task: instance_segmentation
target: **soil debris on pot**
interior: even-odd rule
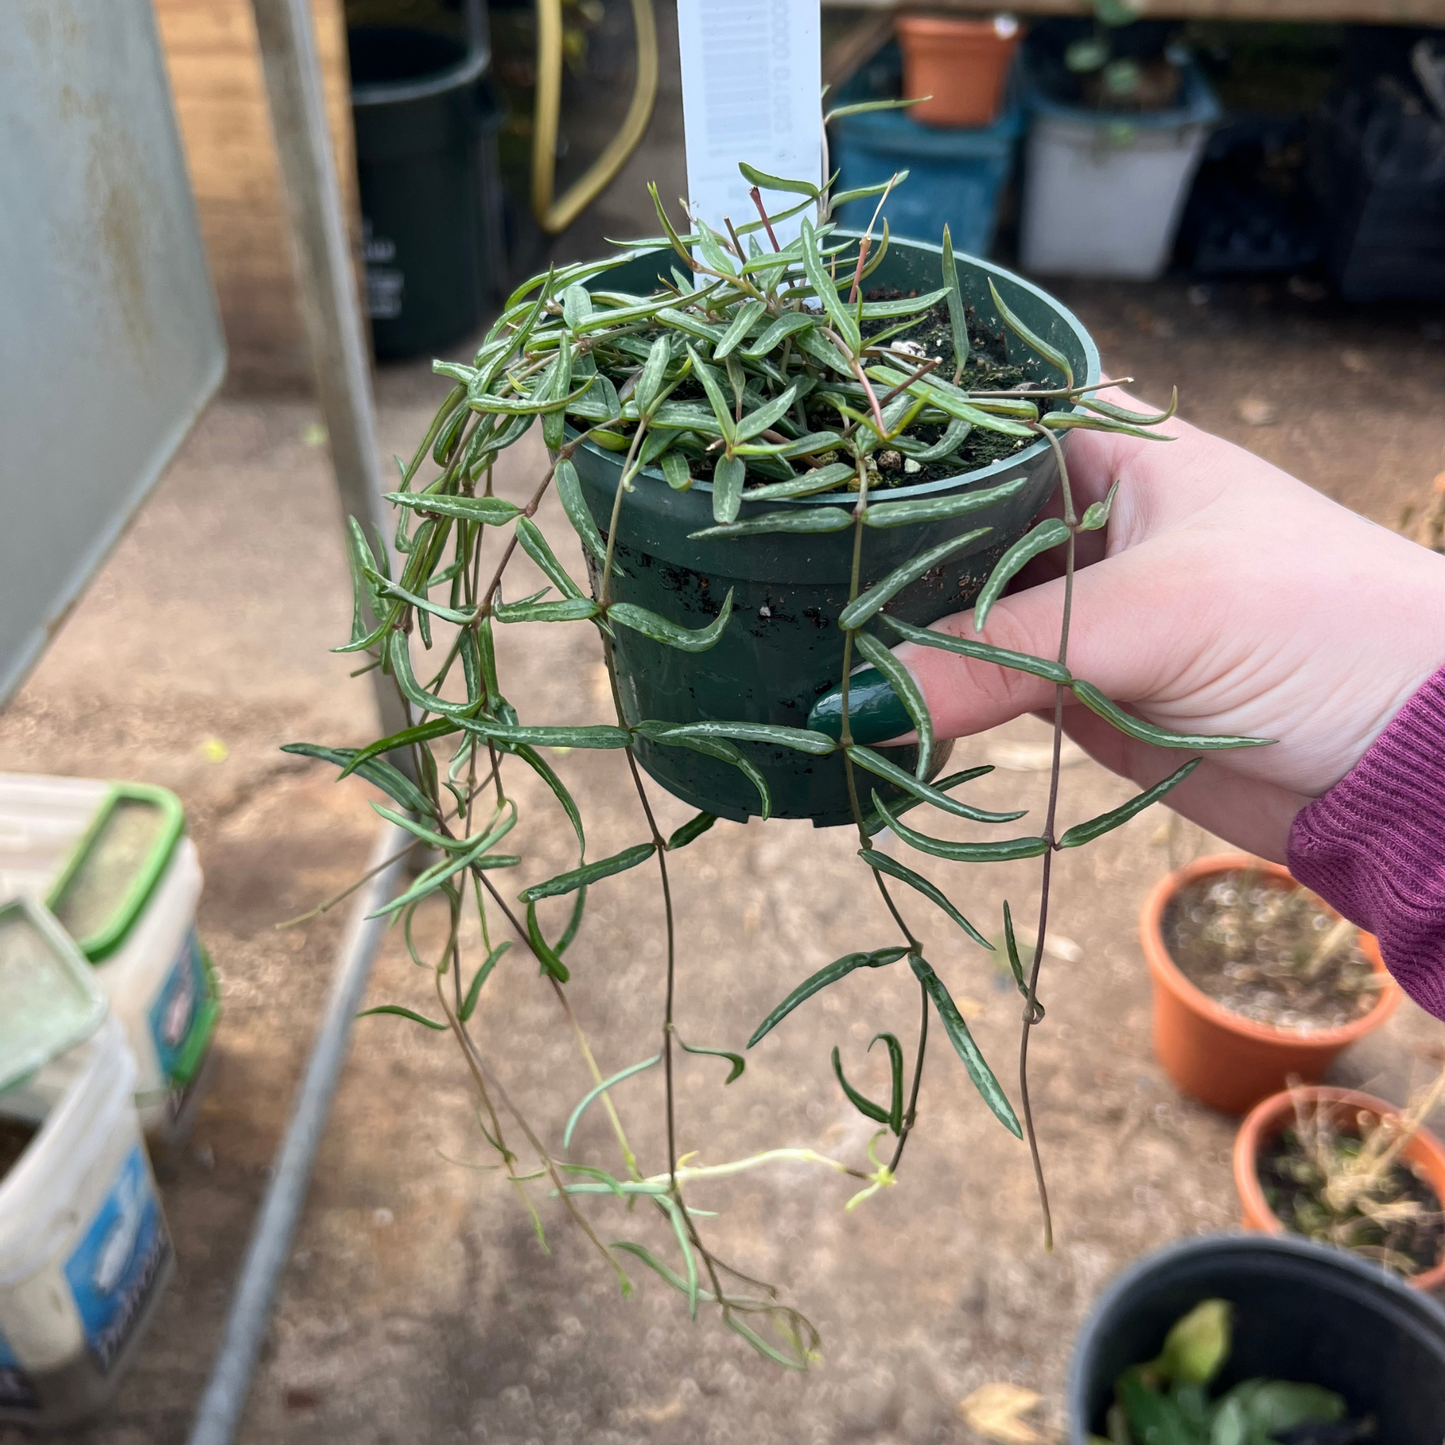
[[[1358,931],[1337,919],[1315,895],[1300,887],[1282,887],[1260,872],[1237,870],[1188,884],[1172,899],[1164,918],[1164,940],[1174,962],[1189,981],[1222,1006],[1243,1018],[1302,1034],[1342,1027],[1367,1014],[1377,1001],[1382,980],[1358,942]]]
[[[1362,1136],[1316,1120],[1304,1129],[1289,1127],[1262,1149],[1256,1168],[1267,1204],[1288,1231],[1364,1254],[1407,1278],[1433,1268],[1440,1262],[1445,1245],[1445,1220],[1437,1193],[1401,1159],[1369,1167]],[[1380,1125],[1374,1115],[1362,1115],[1371,1129]]]

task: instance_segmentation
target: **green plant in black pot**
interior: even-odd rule
[[[829,216],[845,196],[744,168],[759,214],[749,222],[678,233],[659,201],[662,237],[615,259],[546,273],[518,288],[470,365],[436,363],[454,384],[395,491],[399,572],[353,523],[354,652],[393,678],[416,723],[358,750],[292,745],[370,779],[399,805],[379,809],[439,857],[384,911],[402,918],[409,948],[416,909],[440,898],[452,920],[442,955],[425,960],[435,997],[425,1012],[398,1003],[384,1009],[454,1035],[480,1095],[483,1130],[541,1229],[529,1182],[551,1190],[621,1277],[630,1254],[782,1366],[804,1367],[818,1343],[812,1327],[770,1288],[730,1270],[706,1245],[687,1195],[703,1182],[786,1159],[810,1161],[858,1180],[854,1203],[893,1183],[918,1114],[927,1033],[935,1016],[989,1108],[1010,1132],[1034,1142],[1025,1071],[1047,925],[1051,857],[1122,824],[1189,774],[1197,759],[1111,814],[1056,830],[1062,709],[1067,691],[1133,737],[1188,750],[1244,744],[1245,739],[1176,737],[1137,721],[1067,668],[1075,537],[1105,525],[1112,500],[1075,510],[1062,441],[1078,427],[1149,436],[1173,412],[1137,415],[1100,399],[1097,352],[1069,313],[1017,276],[941,248],[837,231]],[[743,1072],[742,1040],[683,1041],[673,1024],[679,949],[672,905],[678,854],[724,818],[806,817],[856,828],[859,856],[897,930],[896,942],[871,939],[802,980],[750,1034],[753,1045],[813,995],[860,968],[908,966],[917,980],[920,1017],[913,1048],[882,1032],[892,1069],[888,1102],[865,1098],[832,1062],[847,1099],[879,1127],[865,1165],[788,1147],[709,1167],[678,1159],[675,1053],[716,1054]],[[1051,794],[1042,830],[993,842],[947,842],[904,814],[921,807],[995,826],[1024,816],[975,808],[957,795],[983,768],[938,778],[932,724],[916,684],[888,649],[900,637],[1044,676],[1058,684]],[[974,946],[993,947],[935,884],[872,845],[884,827],[921,852],[965,863],[1041,858],[1042,896],[1030,958],[1021,957],[1007,907],[1002,938],[1024,1006],[1017,1113],[906,918],[904,898],[938,906]],[[657,869],[665,931],[666,1004],[647,1058],[605,1075],[568,1003],[569,962],[591,888],[638,866]],[[505,918],[547,976],[596,1082],[555,1146],[540,1137],[468,1032],[506,943],[491,944],[495,917]],[[496,662],[497,627],[569,624],[593,629],[611,683],[612,716],[580,727],[518,717]],[[1068,581],[1057,656],[1033,657],[931,631],[927,624],[976,600],[977,625],[1027,561],[1061,547]],[[611,857],[588,859],[584,817],[547,756],[549,749],[613,751],[636,787],[639,840]],[[528,838],[505,780],[519,767],[541,776],[577,843],[577,866],[520,890],[504,885]],[[917,730],[916,747],[874,751],[851,737],[847,678],[864,661],[891,683]],[[667,1160],[650,1174],[638,1162],[608,1091],[621,1079],[659,1065],[665,1077]],[[667,1220],[677,1248],[671,1264],[633,1240],[605,1246],[591,1221],[594,1206],[641,1201]],[[566,1159],[574,1124],[595,1098],[606,1106],[623,1165],[613,1174]],[[517,501],[494,493],[494,463],[537,425],[553,461]],[[584,585],[534,519],[547,490],[555,489],[588,566]],[[668,837],[658,829],[644,773],[700,811]],[[525,597],[506,590],[509,566],[520,550],[551,584]],[[465,959],[459,940],[463,907],[478,910],[484,954]],[[800,195],[794,211],[768,216],[759,186]],[[560,933],[538,911],[555,898],[570,906]],[[1063,514],[1030,525],[1057,489]],[[778,223],[803,212],[798,235],[782,242]],[[510,1141],[519,1130],[535,1162],[525,1167]],[[814,707],[842,679],[840,705]]]

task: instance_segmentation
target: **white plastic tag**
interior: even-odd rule
[[[738,226],[758,219],[749,184],[737,170],[740,161],[782,178],[821,182],[821,55],[819,0],[677,0],[689,197],[694,216],[723,231],[725,216]],[[795,193],[763,190],[763,201],[770,215],[792,207],[805,198]],[[783,243],[797,236],[804,213],[773,228]]]

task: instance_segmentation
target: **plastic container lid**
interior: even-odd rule
[[[165,869],[184,830],[184,815],[178,798],[166,789],[138,784],[115,784],[45,900],[53,915],[92,963],[102,962],[121,945]]]
[[[45,908],[23,897],[0,907],[0,1093],[19,1083],[58,1054],[93,1034],[107,1013],[107,1000],[73,941]]]

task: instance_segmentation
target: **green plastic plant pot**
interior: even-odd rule
[[[716,615],[731,588],[734,613],[716,645],[704,653],[680,652],[623,627],[616,628],[615,656],[623,705],[630,721],[743,721],[803,728],[814,701],[841,679],[845,638],[836,620],[849,599],[854,532],[761,535],[734,540],[690,539],[690,534],[714,525],[710,481],[673,492],[659,470],[647,468],[637,477],[619,518],[612,600],[640,605],[689,628],[701,627]],[[1055,488],[1058,468],[1048,440],[1041,439],[979,470],[886,491],[887,501],[942,497],[1026,477],[1029,483],[1003,503],[947,521],[865,531],[860,586],[865,589],[914,555],[967,531],[990,528],[977,542],[900,593],[884,610],[919,626],[970,606],[1003,550],[1022,535]],[[988,289],[989,277],[1022,322],[1067,356],[1079,385],[1100,380],[1098,351],[1078,320],[1061,304],[1024,279],[978,258],[955,257],[962,293],[977,326],[1003,332]],[[757,743],[739,743],[770,787],[773,816],[810,819],[819,827],[852,820],[842,759]],[[704,811],[739,822],[762,812],[758,793],[742,773],[723,761],[638,738],[637,757],[649,774],[672,794]],[[921,292],[939,285],[941,249],[919,242],[893,240],[871,284]],[[610,521],[623,458],[588,441],[573,456],[587,503],[605,537]],[[669,249],[640,254],[590,284],[639,294],[653,291],[678,259]],[[1064,378],[1009,334],[1007,356],[1039,384],[1060,386]],[[778,509],[850,505],[846,493],[743,505],[739,520]],[[867,783],[890,801],[902,792],[870,776]],[[903,767],[917,762],[911,747],[893,751]],[[885,625],[873,629],[890,646],[899,639]],[[594,591],[601,578],[589,559]]]

